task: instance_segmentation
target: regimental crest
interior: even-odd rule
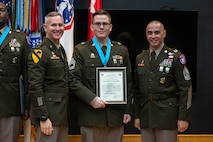
[[[65,30],[67,30],[71,28],[74,20],[74,11],[73,0],[57,0],[56,4],[56,8],[57,12],[59,12],[63,17],[64,18]]]

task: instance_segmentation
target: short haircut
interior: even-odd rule
[[[95,16],[100,15],[106,15],[109,19],[110,24],[111,22],[111,16],[109,12],[105,10],[102,9],[102,10],[95,11],[92,15],[92,24],[94,20],[94,18]]]
[[[63,18],[63,16],[59,13],[55,11],[51,11],[53,12],[49,12],[45,17],[45,24],[47,22],[48,18],[48,17],[52,17],[59,16]]]

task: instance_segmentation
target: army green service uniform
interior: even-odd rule
[[[4,141],[8,140],[15,141],[18,139],[19,133],[18,133],[21,126],[21,116],[23,112],[24,111],[29,110],[29,100],[27,80],[27,58],[30,51],[30,47],[27,41],[26,36],[25,34],[17,30],[13,30],[11,28],[9,32],[7,35],[0,46],[0,134],[0,140],[1,142],[1,137]],[[20,77],[23,78],[24,86],[23,88],[21,87],[22,94],[20,97],[20,86],[22,86],[19,82]],[[1,131],[10,131],[11,136],[7,136],[6,138],[2,136],[3,132]],[[10,118],[14,119],[10,122],[4,121],[10,119]]]
[[[178,50],[169,48],[165,45],[160,52],[154,64],[153,69],[150,64],[150,51],[148,50],[141,52],[136,58],[136,67],[135,71],[133,87],[132,91],[134,92],[134,118],[140,118],[141,128],[146,128],[168,130],[172,130],[177,129],[177,120],[189,120],[189,114],[191,106],[191,88],[191,80],[189,72],[186,66],[186,60],[184,55],[180,52]]]
[[[40,125],[40,120],[41,116],[48,117],[52,123],[52,125],[57,127],[62,126],[68,127],[68,96],[69,92],[68,85],[68,65],[66,55],[64,50],[61,46],[62,53],[58,50],[55,44],[48,38],[44,37],[43,42],[39,45],[34,48],[32,52],[29,56],[28,68],[29,74],[29,90],[31,97],[31,121],[33,125],[38,126]]]
[[[97,96],[96,87],[96,67],[104,67],[101,61],[98,53],[92,41],[87,41],[76,46],[74,51],[74,55],[73,55],[75,62],[72,72],[71,79],[70,84],[71,82],[71,88],[72,94],[77,95],[80,99],[78,106],[78,122],[80,126],[93,127],[113,128],[118,127],[123,127],[123,118],[124,114],[131,114],[131,100],[132,96],[128,93],[127,105],[121,104],[109,104],[104,108],[94,109],[90,104],[93,99]],[[111,51],[109,60],[106,67],[127,67],[127,73],[128,91],[131,84],[131,68],[128,53],[126,47],[117,42],[111,41]]]

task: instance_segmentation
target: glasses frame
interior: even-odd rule
[[[103,22],[96,22],[92,24],[97,27],[102,27],[100,26],[106,27],[110,25],[111,25],[111,23]]]

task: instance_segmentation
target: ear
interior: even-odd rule
[[[93,25],[91,23],[90,27],[91,31],[95,31],[93,29]]]
[[[110,28],[110,33],[112,31],[113,25],[111,23]]]
[[[43,24],[43,28],[46,33],[46,31],[47,25],[45,24]]]
[[[167,33],[165,29],[164,32],[164,38],[165,38]]]

